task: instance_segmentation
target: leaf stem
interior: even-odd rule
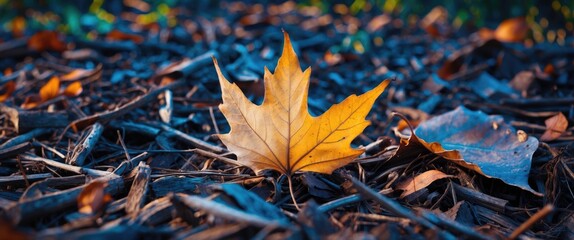
[[[301,209],[300,209],[296,200],[294,196],[293,190],[292,181],[291,175],[287,175],[287,177],[289,188],[290,194],[293,202],[295,206],[298,211],[301,211]]]

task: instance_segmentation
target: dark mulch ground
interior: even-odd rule
[[[502,115],[508,123],[534,137],[540,137],[546,129],[545,120],[561,111],[573,124],[574,108],[574,40],[568,36],[562,44],[507,43],[482,39],[467,29],[456,31],[437,21],[437,33],[430,34],[420,28],[420,23],[410,23],[371,11],[358,16],[326,14],[315,8],[298,6],[288,3],[267,6],[225,3],[209,17],[203,17],[184,7],[174,8],[171,18],[177,19],[177,25],[165,28],[155,24],[134,24],[127,14],[116,23],[117,32],[105,35],[91,34],[89,38],[48,33],[18,38],[3,32],[0,47],[0,69],[7,69],[0,78],[4,93],[14,82],[15,90],[1,105],[0,188],[1,238],[174,238],[205,239],[228,238],[335,238],[505,238],[530,219],[535,221],[521,231],[523,238],[573,239],[574,166],[573,127],[568,128],[557,140],[541,143],[533,158],[529,184],[544,196],[539,196],[460,167],[430,153],[388,161],[398,146],[398,139],[392,131],[399,119],[390,117],[392,111],[402,112],[415,123],[422,118],[447,112],[461,105],[490,114]],[[308,104],[312,115],[318,115],[350,94],[364,92],[388,77],[395,79],[368,116],[373,123],[354,143],[368,147],[365,155],[330,175],[303,173],[294,175],[294,196],[304,209],[298,213],[291,200],[286,178],[270,171],[258,177],[248,168],[238,166],[214,134],[228,131],[228,125],[217,107],[222,97],[210,56],[215,56],[230,80],[237,82],[252,100],[261,102],[263,67],[274,68],[282,46],[282,29],[289,33],[303,66],[313,68]],[[75,81],[81,82],[84,91],[78,96],[59,94],[49,99],[34,101],[34,97],[52,76],[61,76],[75,69],[90,69],[62,82],[62,89]],[[407,178],[432,169],[439,170],[457,177],[439,180],[403,199],[396,185]],[[547,204],[555,210],[542,218],[534,215]],[[89,205],[78,211],[78,202]],[[112,197],[106,205],[105,193]],[[93,183],[94,178],[107,184]]]

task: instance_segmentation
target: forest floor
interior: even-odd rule
[[[144,19],[126,10],[105,35],[96,31],[100,23],[82,20],[80,28],[94,29],[82,37],[73,32],[14,30],[0,35],[0,124],[0,239],[57,238],[91,238],[258,239],[277,238],[388,239],[392,238],[487,239],[521,238],[574,239],[574,80],[574,40],[570,35],[557,44],[531,40],[528,24],[521,18],[511,19],[492,30],[452,26],[439,8],[417,21],[407,21],[374,11],[356,15],[323,12],[315,7],[300,7],[291,2],[266,6],[224,2],[211,18],[182,7],[170,9],[164,24]],[[362,94],[386,79],[393,80],[366,117],[372,123],[352,144],[365,147],[366,151],[351,163],[328,174],[296,172],[290,190],[287,177],[273,171],[256,172],[238,162],[216,135],[229,132],[229,124],[217,106],[222,102],[221,90],[212,59],[216,57],[225,76],[240,87],[249,99],[260,104],[264,95],[263,80],[264,66],[273,71],[283,48],[283,31],[288,32],[303,69],[312,68],[308,105],[310,114],[316,117],[351,94]]]

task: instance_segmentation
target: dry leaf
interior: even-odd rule
[[[401,194],[400,198],[403,198],[421,189],[425,188],[435,181],[441,179],[449,177],[454,177],[437,170],[430,170],[408,179],[399,183],[396,187],[396,189],[405,191]]]
[[[26,109],[30,109],[34,108],[43,102],[40,96],[36,94],[26,97],[25,101],[21,104],[21,108]]]
[[[1,90],[0,91],[3,93],[0,93],[0,102],[3,102],[7,100],[12,94],[16,88],[16,84],[14,81],[10,81],[8,82],[2,86]]]
[[[19,38],[23,36],[26,29],[26,19],[22,16],[17,16],[15,17],[14,17],[11,23],[12,27],[12,33],[15,38]]]
[[[56,32],[52,31],[40,31],[35,34],[29,39],[27,43],[29,48],[38,51],[56,51],[60,52],[66,50],[66,44],[60,39],[60,35]]]
[[[505,123],[501,116],[490,116],[483,113],[469,110],[463,107],[459,107],[454,110],[421,123],[406,143],[402,142],[396,154],[420,154],[420,150],[415,150],[421,146],[438,155],[457,164],[477,172],[487,177],[499,179],[510,185],[516,186],[535,194],[541,195],[529,186],[528,181],[533,153],[538,148],[538,139],[529,136],[524,142],[520,142],[513,127]]]
[[[92,74],[93,71],[92,70],[82,69],[76,69],[66,74],[61,76],[61,80],[64,81],[73,81],[78,80],[82,78],[84,78]]]
[[[543,135],[540,138],[541,141],[551,141],[556,139],[560,137],[568,127],[568,121],[564,115],[561,112],[556,115],[545,120],[545,124],[547,128]]]
[[[517,18],[507,19],[500,23],[496,30],[494,32],[494,37],[498,40],[502,42],[522,42],[528,36],[529,28],[524,17],[519,17]]]
[[[116,41],[131,41],[135,43],[142,43],[144,40],[145,39],[141,36],[134,34],[130,34],[122,32],[118,30],[113,30],[109,32],[106,37],[107,40]]]
[[[22,229],[17,228],[16,226],[12,225],[12,223],[7,220],[0,218],[0,239],[21,240],[35,239],[32,236],[28,235],[30,233],[23,232]]]
[[[477,34],[480,39],[484,40],[488,40],[494,38],[494,30],[487,28],[482,28],[478,30]]]
[[[447,21],[448,19],[448,12],[445,8],[441,6],[436,6],[421,20],[420,24],[421,28],[427,32],[431,36],[436,38],[439,37],[443,37],[447,35],[448,31],[447,26],[449,25]]]
[[[84,188],[78,196],[77,200],[78,206],[78,210],[80,213],[91,214],[99,212],[105,205],[111,201],[111,196],[105,193],[106,182],[97,181],[93,181],[88,184]]]
[[[42,101],[46,101],[54,98],[58,96],[59,92],[60,84],[60,80],[58,77],[54,76],[41,88],[39,94]]]
[[[231,133],[219,135],[220,139],[232,152],[236,154],[239,162],[251,168],[257,173],[266,169],[272,169],[284,174],[290,175],[297,171],[310,171],[329,174],[334,170],[347,164],[364,152],[364,149],[355,149],[350,146],[352,140],[364,130],[370,123],[365,118],[377,98],[389,83],[389,79],[383,82],[373,89],[359,96],[352,95],[339,104],[334,105],[321,116],[313,117],[308,113],[307,97],[311,70],[301,71],[298,59],[292,47],[288,34],[284,33],[285,41],[282,54],[273,75],[266,67],[264,77],[265,91],[264,102],[260,105],[256,105],[248,100],[237,85],[230,82],[223,76],[215,58],[214,62],[221,86],[223,102],[219,107],[231,126]]]
[[[77,81],[68,85],[65,89],[63,93],[65,96],[72,97],[79,96],[82,92],[83,90],[81,82]]]

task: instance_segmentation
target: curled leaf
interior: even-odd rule
[[[401,182],[395,188],[403,191],[400,197],[403,198],[421,189],[425,188],[435,181],[441,179],[449,177],[454,177],[437,170],[429,170],[418,175]]]
[[[538,195],[528,184],[528,177],[531,165],[532,157],[538,146],[538,139],[529,136],[524,142],[519,141],[515,128],[505,123],[501,116],[489,116],[479,111],[475,112],[460,106],[454,110],[421,123],[409,140],[410,141],[423,146],[430,151],[462,166],[475,171],[487,177],[499,179],[510,185],[516,186]]]
[[[568,121],[564,115],[561,112],[556,115],[545,120],[545,124],[547,128],[543,135],[540,138],[541,141],[551,141],[556,139],[560,137],[566,130],[568,126]]]

